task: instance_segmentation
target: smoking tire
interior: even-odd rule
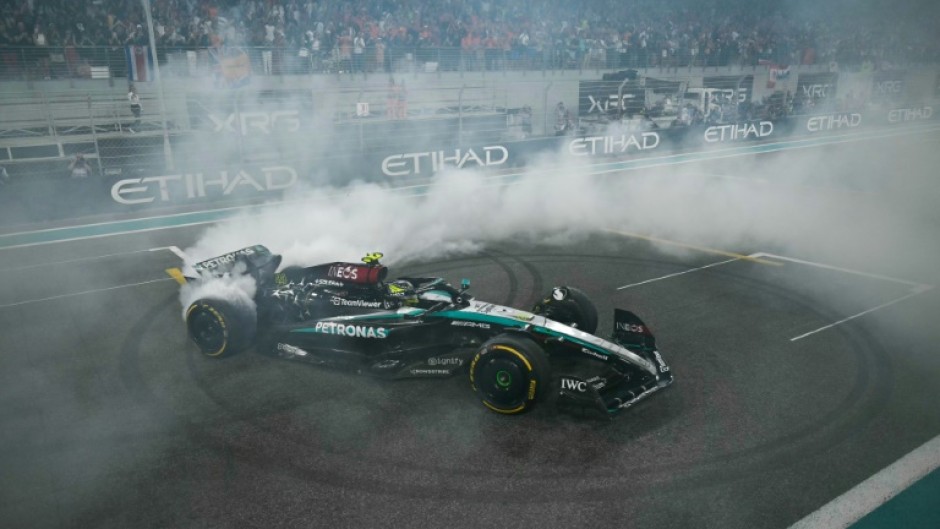
[[[239,306],[228,301],[217,299],[204,298],[196,301],[189,306],[186,313],[186,326],[190,338],[205,356],[216,358],[232,355],[250,346],[255,334],[256,326],[256,318],[248,308]]]
[[[546,386],[551,379],[549,362],[542,348],[533,341],[526,337],[501,334],[484,343],[474,356],[470,365],[470,382],[475,392],[485,406],[495,412],[508,415],[520,414],[530,410],[541,400],[546,392]]]
[[[533,309],[534,314],[543,315],[555,321],[578,328],[578,329],[591,334],[595,333],[598,325],[598,313],[595,305],[583,291],[574,287],[560,286],[555,287],[538,302]]]

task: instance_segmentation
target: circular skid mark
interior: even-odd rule
[[[733,354],[734,340],[745,340],[748,330],[723,322],[719,313],[711,325],[726,327],[726,337],[709,346],[681,329],[669,329],[669,321],[653,322],[660,332],[671,331],[670,349],[662,352],[678,374],[675,386],[610,421],[584,420],[542,409],[521,417],[503,417],[486,411],[474,398],[464,375],[441,381],[424,380],[389,382],[247,354],[221,361],[202,358],[180,332],[169,336],[158,331],[180,325],[174,298],[149,310],[124,343],[121,372],[132,394],[160,418],[182,422],[190,437],[234,461],[312,481],[402,496],[533,502],[557,500],[560,489],[571,500],[634,495],[736,479],[812,456],[844,440],[873,417],[890,392],[890,368],[876,341],[849,326],[834,333],[824,352],[791,347],[787,355],[761,356],[761,351]],[[538,299],[545,277],[559,277],[567,267],[574,276],[617,279],[616,272],[634,268],[654,271],[681,268],[682,264],[621,257],[492,253],[414,266],[400,274],[450,275],[456,271],[474,279],[478,297],[503,304]],[[714,279],[774,296],[795,310],[818,314],[820,309],[782,289],[725,271],[708,271]],[[578,284],[596,298],[612,290],[599,279],[593,284]],[[598,299],[602,314],[610,314],[611,301]],[[150,357],[175,352],[170,362]],[[155,383],[169,378],[175,381],[171,389]],[[603,322],[599,334],[609,332],[610,322]],[[812,361],[824,353],[829,364]],[[817,377],[832,386],[819,388]]]

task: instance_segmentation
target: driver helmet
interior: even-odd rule
[[[403,305],[416,305],[418,302],[418,298],[414,287],[412,283],[406,280],[396,280],[386,284],[386,295],[390,298],[398,301]]]

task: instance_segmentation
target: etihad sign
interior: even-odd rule
[[[228,196],[237,189],[246,187],[262,193],[284,190],[293,186],[298,182],[298,174],[293,168],[286,166],[260,168],[260,174],[241,170],[236,172],[223,170],[214,175],[201,172],[149,177],[121,179],[111,187],[111,196],[114,201],[126,205],[145,204],[157,201],[170,202],[176,199],[190,200],[210,196]]]
[[[451,151],[432,151],[392,155],[385,158],[382,163],[382,172],[388,176],[404,176],[421,174],[424,170],[429,170],[433,173],[448,167],[452,167],[460,169],[466,166],[481,167],[496,166],[501,165],[508,160],[508,149],[502,145],[484,146],[478,151],[471,148],[463,150],[458,148]]]
[[[888,112],[888,121],[892,123],[927,120],[931,118],[933,114],[933,110],[931,106],[924,106],[926,107],[913,108],[895,109]]]
[[[711,143],[720,142],[737,141],[762,138],[772,134],[774,127],[773,123],[769,121],[759,121],[761,122],[739,123],[713,126],[709,127],[705,130],[704,137],[705,141]]]
[[[660,135],[655,132],[644,132],[639,134],[602,136],[593,136],[574,139],[568,145],[568,153],[574,156],[585,156],[601,154],[618,154],[627,152],[628,150],[641,151],[654,149],[660,144]]]
[[[806,127],[809,132],[814,132],[834,130],[845,128],[854,128],[860,126],[862,122],[862,115],[858,113],[845,113],[838,114],[815,116],[810,117],[807,121]]]

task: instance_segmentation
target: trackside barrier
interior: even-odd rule
[[[152,214],[170,210],[216,208],[261,201],[279,200],[299,189],[355,181],[366,181],[394,185],[430,181],[437,172],[445,169],[510,170],[524,167],[540,155],[553,152],[572,159],[583,159],[593,164],[638,159],[649,156],[802,139],[820,138],[855,131],[896,129],[938,122],[937,113],[932,106],[888,107],[875,111],[822,113],[775,120],[754,120],[728,124],[681,126],[632,130],[612,126],[600,133],[542,137],[516,141],[493,140],[461,145],[450,137],[393,150],[320,152],[317,156],[286,158],[276,156],[231,164],[220,163],[224,156],[206,156],[206,162],[168,175],[160,166],[160,145],[154,145],[153,166],[134,165],[135,170],[85,179],[70,179],[63,170],[60,178],[36,179],[0,186],[0,225],[7,229],[14,226],[54,221],[66,221],[97,215]],[[187,138],[177,137],[174,148],[185,149]],[[119,138],[113,148],[120,149]]]

